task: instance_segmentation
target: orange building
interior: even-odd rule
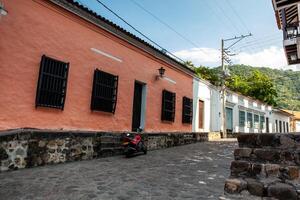
[[[293,115],[291,118],[291,130],[292,132],[296,132],[300,133],[300,111],[284,110],[287,112]]]
[[[14,129],[26,127],[44,129],[120,131],[136,131],[140,128],[146,132],[191,132],[192,104],[193,71],[161,51],[116,25],[71,0],[3,0],[7,14],[0,17],[0,130]]]

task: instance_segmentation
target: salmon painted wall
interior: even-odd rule
[[[0,17],[0,130],[25,127],[49,129],[67,129],[117,131],[130,131],[131,129],[134,82],[137,80],[147,84],[147,99],[145,125],[145,131],[149,132],[160,131],[192,131],[191,125],[182,124],[182,96],[192,97],[192,77],[177,70],[165,63],[113,36],[91,24],[62,9],[40,0],[3,0],[8,15]],[[36,90],[41,57],[43,54],[70,63],[65,107],[63,111],[49,108],[35,107]],[[99,112],[92,112],[90,109],[93,75],[95,67],[119,76],[118,99],[115,115]],[[161,101],[163,88],[176,93],[176,115],[174,123],[161,122]],[[166,69],[166,76],[178,82],[173,84],[165,80],[156,80],[155,78],[161,65]],[[91,51],[92,47],[120,58],[122,63]]]

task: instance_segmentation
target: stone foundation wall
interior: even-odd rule
[[[28,168],[38,166],[81,160],[85,160],[123,154],[123,149],[121,145],[123,133],[92,132],[74,131],[34,130],[36,129],[17,129],[19,130],[4,131],[0,132],[0,171],[14,170],[22,168]],[[159,149],[199,142],[208,141],[208,133],[145,133],[142,136],[149,150]]]
[[[235,149],[234,154],[235,159],[231,164],[231,177],[225,181],[225,192],[230,193],[240,193],[244,191],[248,191],[252,195],[264,197],[271,197],[277,199],[284,199],[293,200],[300,199],[300,181],[299,177],[300,155],[300,134],[240,134],[238,137],[239,148]]]

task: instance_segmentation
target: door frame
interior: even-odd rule
[[[225,114],[226,118],[225,121],[226,119],[226,130],[229,130],[233,132],[234,130],[233,116],[234,108],[226,106],[225,108],[226,116]],[[228,124],[227,121],[228,123],[227,119],[228,115],[227,114],[227,110],[231,110],[231,129],[228,129]]]
[[[205,100],[204,100],[201,98],[199,98],[197,104],[198,102],[198,109],[197,107],[198,113],[198,121],[197,119],[198,123],[198,130],[205,130]],[[200,102],[203,102],[202,122],[202,127],[200,127],[200,114],[202,114],[198,111],[200,111]]]
[[[140,121],[140,126],[139,126],[143,132],[145,128],[146,114],[146,103],[147,97],[146,99],[147,93],[147,84],[143,82],[136,80],[135,79],[134,84],[133,96],[132,105],[132,119],[133,121],[133,116],[134,102],[135,86],[136,83],[141,85],[142,86],[141,97],[141,104]],[[132,120],[131,130],[133,131],[133,122]]]

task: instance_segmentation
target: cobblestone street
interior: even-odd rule
[[[112,199],[147,199],[151,200],[182,199],[233,199],[223,195],[224,181],[229,176],[230,168],[230,164],[233,159],[233,149],[238,145],[233,142],[215,142],[211,143],[200,143],[149,152],[146,156],[139,156],[127,159],[122,156],[112,157],[94,160],[77,162],[21,170],[17,171],[0,173],[0,200],[27,199],[99,199],[109,200]],[[246,199],[239,197],[234,197],[238,199]]]

